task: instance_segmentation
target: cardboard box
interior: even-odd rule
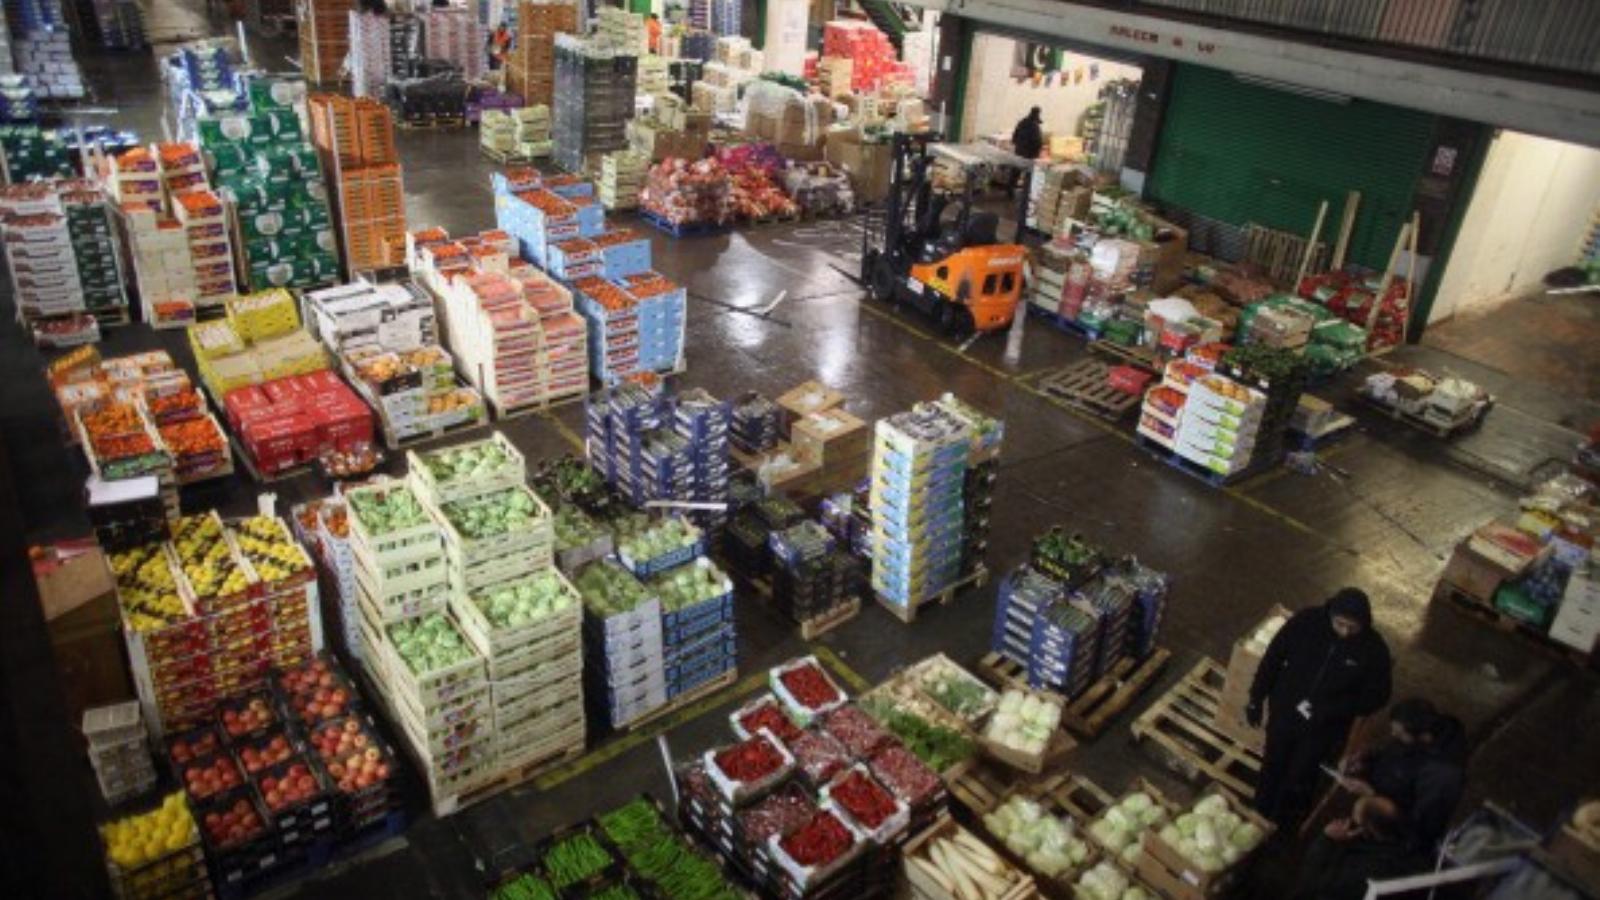
[[[1600,894],[1600,846],[1591,841],[1568,821],[1552,834],[1545,850],[1563,873],[1575,879],[1590,893]]]
[[[1570,577],[1562,602],[1551,624],[1549,634],[1552,639],[1584,653],[1592,653],[1600,639],[1600,571],[1577,571]]]
[[[817,381],[811,380],[798,385],[781,395],[776,402],[787,414],[787,427],[792,429],[794,422],[808,415],[837,407],[843,404],[845,399],[844,395],[829,388]]]
[[[1501,585],[1516,575],[1517,571],[1484,557],[1474,550],[1472,538],[1458,545],[1439,578],[1440,594],[1446,589],[1454,590],[1477,602],[1492,606],[1495,594]]]
[[[837,166],[848,174],[858,203],[874,203],[884,200],[889,193],[891,175],[892,147],[886,143],[864,143],[859,127],[853,125],[846,128],[831,129],[826,136],[824,150],[827,161]]]
[[[62,559],[36,563],[34,572],[42,609],[71,717],[80,717],[86,708],[133,699],[134,692],[128,677],[114,583],[103,552],[91,541],[62,547]]]
[[[809,414],[796,420],[791,428],[791,443],[797,456],[830,466],[835,460],[844,461],[870,452],[871,432],[863,421],[843,409],[831,408]]]

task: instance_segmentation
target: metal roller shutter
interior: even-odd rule
[[[1385,265],[1395,237],[1414,204],[1413,193],[1432,145],[1435,115],[1369,101],[1324,99],[1242,81],[1227,72],[1190,65],[1178,65],[1147,191],[1156,201],[1238,227],[1251,222],[1304,235],[1310,232],[1320,200],[1330,201],[1329,222],[1337,223],[1347,190],[1360,190],[1362,200],[1349,251],[1350,261],[1380,270]]]

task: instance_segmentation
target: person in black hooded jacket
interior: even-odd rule
[[[1465,787],[1466,740],[1460,720],[1438,711],[1431,702],[1421,698],[1408,698],[1395,703],[1389,711],[1390,737],[1370,750],[1353,757],[1345,767],[1346,787],[1359,797],[1380,796],[1394,800],[1405,817],[1409,836],[1420,850],[1432,853],[1445,834]]]
[[[1339,753],[1355,719],[1376,712],[1389,701],[1392,661],[1385,640],[1373,629],[1370,604],[1363,591],[1346,587],[1321,606],[1300,611],[1289,619],[1269,644],[1252,683],[1246,717],[1253,728],[1265,721],[1266,739],[1255,802],[1258,812],[1282,826],[1292,824],[1308,806],[1319,776],[1319,767]]]

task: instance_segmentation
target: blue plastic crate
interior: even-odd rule
[[[705,628],[720,622],[732,620],[734,607],[733,599],[734,595],[731,590],[719,596],[676,611],[662,610],[662,623],[664,635],[671,633],[682,634],[699,632]],[[676,643],[678,639],[668,637],[668,643]]]

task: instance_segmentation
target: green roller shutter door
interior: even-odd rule
[[[1430,114],[1362,100],[1339,103],[1238,81],[1231,73],[1184,64],[1176,70],[1148,194],[1163,203],[1238,226],[1251,222],[1308,236],[1320,201],[1329,200],[1330,208],[1323,232],[1331,240],[1336,231],[1347,190],[1359,190],[1363,196],[1347,259],[1375,269],[1383,269],[1400,228],[1412,209],[1414,189],[1432,145],[1436,117]]]

